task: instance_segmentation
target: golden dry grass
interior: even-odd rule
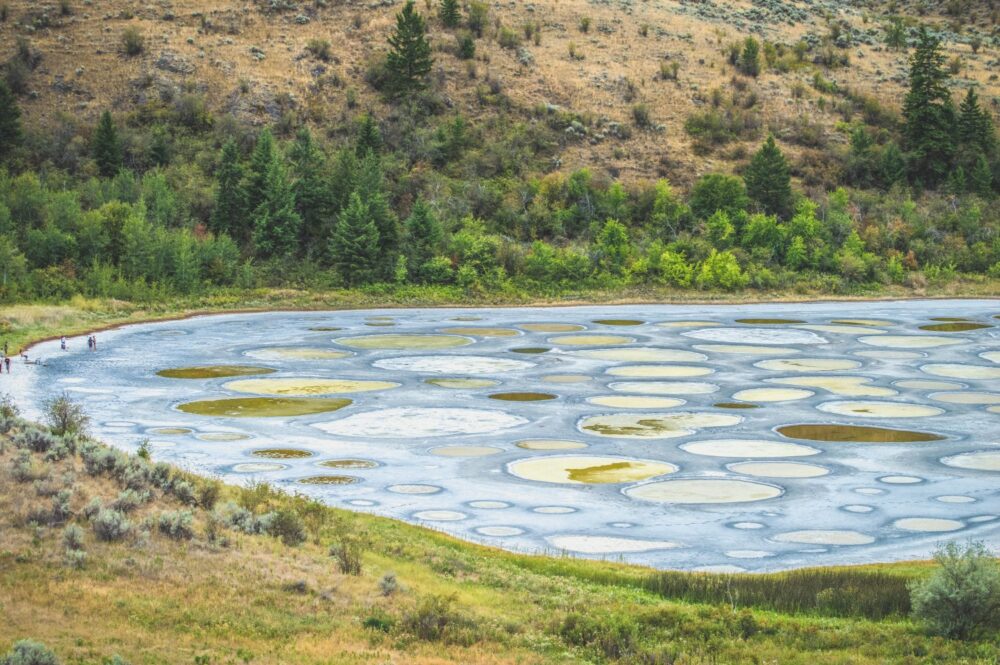
[[[261,12],[262,3],[237,3],[232,0],[178,0],[162,6],[120,1],[92,5],[70,0],[71,16],[58,16],[58,7],[47,7],[54,26],[28,33],[16,27],[40,6],[27,0],[7,0],[11,17],[0,25],[0,59],[13,53],[16,34],[26,35],[44,58],[29,82],[33,94],[22,101],[32,122],[51,123],[61,113],[92,123],[103,109],[130,110],[144,99],[156,98],[161,81],[179,93],[186,87],[206,95],[213,110],[237,109],[242,116],[258,123],[275,120],[252,101],[271,103],[286,93],[302,116],[323,125],[348,121],[367,107],[384,116],[390,110],[363,80],[367,60],[383,52],[398,5],[373,8],[373,4],[334,2],[319,10],[310,3],[277,15]],[[734,148],[698,157],[682,127],[693,110],[705,107],[713,87],[729,91],[733,68],[726,63],[723,47],[746,36],[723,20],[699,18],[692,10],[696,3],[651,0],[598,3],[588,0],[557,0],[531,3],[491,3],[491,23],[477,47],[476,80],[470,80],[465,64],[451,53],[455,36],[430,19],[437,60],[435,75],[456,110],[474,117],[492,114],[475,100],[475,86],[486,78],[497,79],[523,115],[538,105],[555,104],[572,112],[632,125],[632,105],[645,103],[662,131],[635,131],[628,140],[569,141],[561,153],[562,168],[588,166],[632,180],[669,175],[683,184],[706,172],[732,169]],[[907,54],[886,49],[881,43],[882,5],[874,2],[870,10],[842,6],[830,15],[861,29],[878,28],[877,43],[844,49],[852,64],[824,75],[898,109],[902,94]],[[782,74],[768,70],[749,85],[758,94],[764,125],[781,135],[789,121],[804,116],[823,125],[834,143],[845,139],[833,129],[839,118],[831,98],[823,111],[818,107],[819,94],[809,86],[814,68]],[[968,44],[948,43],[945,49],[948,58],[961,58],[956,95],[968,84],[979,84],[984,100],[1000,95],[1000,83],[989,74],[997,49],[986,44],[976,55]],[[791,46],[809,31],[825,36],[831,28],[816,11],[807,24],[764,23],[764,38]],[[311,38],[329,40],[334,58],[323,67],[343,80],[343,86],[318,86],[313,70],[321,64],[304,51]],[[495,39],[500,25],[518,33],[533,56],[533,65],[520,64],[516,50],[502,48]],[[121,33],[131,27],[145,35],[146,53],[129,59],[120,52]],[[154,64],[164,53],[177,55],[194,69],[190,75],[167,72]],[[973,25],[968,16],[956,21],[931,13],[920,20],[967,29]],[[679,63],[678,81],[658,80],[661,62]],[[540,43],[524,38],[524,24],[540,25]],[[728,11],[744,10],[754,5],[743,0],[716,4]],[[75,92],[59,92],[53,85],[59,80],[71,85]],[[436,1],[417,3],[425,13],[435,13]],[[266,57],[259,62],[250,53],[251,46],[262,49]],[[358,107],[348,108],[348,89],[357,95]],[[805,83],[805,95],[795,99],[791,89]],[[312,17],[306,25],[295,22],[299,11]],[[591,19],[588,33],[579,29],[582,16]],[[570,58],[570,43],[582,59]],[[990,19],[977,14],[982,27]]]

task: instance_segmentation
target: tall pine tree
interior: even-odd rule
[[[914,54],[911,60],[909,78],[910,88],[905,98],[903,107],[905,148],[907,152],[909,172],[914,181],[925,187],[935,187],[944,180],[951,168],[955,142],[953,131],[955,124],[954,106],[946,86],[948,76],[944,68],[945,57],[940,48],[940,41],[922,27]]]
[[[14,148],[21,143],[22,131],[20,119],[21,113],[15,97],[4,80],[0,80],[0,163],[7,160]]]
[[[423,201],[419,200],[413,206],[411,213],[405,223],[407,264],[411,273],[417,281],[423,282],[427,280],[426,265],[439,253],[443,240],[443,232],[440,224],[428,206]]]
[[[244,185],[245,172],[241,163],[239,151],[235,142],[231,138],[223,146],[216,169],[216,189],[215,202],[210,223],[213,233],[228,235],[239,243],[245,245],[249,242],[251,229],[248,214],[247,195]]]
[[[458,26],[461,19],[460,9],[458,0],[441,0],[439,14],[441,20],[444,25],[449,28],[454,28]]]
[[[253,242],[257,255],[263,258],[286,257],[293,255],[298,248],[301,220],[295,209],[295,197],[284,166],[279,159],[273,159],[268,169],[260,203],[254,212],[254,222]]]
[[[906,162],[901,150],[895,142],[889,142],[882,151],[879,167],[879,172],[880,178],[885,188],[889,188],[898,183],[905,181],[906,175]]]
[[[261,203],[268,173],[273,162],[278,159],[273,135],[269,127],[265,127],[260,133],[250,159],[247,188],[248,206],[251,211],[255,210]]]
[[[341,277],[348,286],[352,286],[371,282],[377,277],[379,262],[378,252],[379,236],[376,226],[370,215],[369,207],[356,192],[350,196],[348,205],[340,214],[330,241],[330,254],[334,265]]]
[[[971,173],[969,181],[969,190],[986,199],[991,199],[993,195],[993,174],[989,162],[983,154],[979,154]]]
[[[296,202],[296,209],[302,222],[300,244],[303,253],[315,257],[322,256],[327,248],[321,243],[329,234],[328,222],[331,218],[331,194],[329,188],[326,159],[324,154],[314,141],[308,129],[303,128],[298,133],[289,153],[294,181],[293,189]]]
[[[398,99],[410,93],[424,89],[433,63],[430,45],[426,37],[426,26],[423,17],[416,11],[414,1],[408,0],[402,11],[397,16],[397,24],[396,29],[388,41],[391,48],[387,56],[386,65],[388,76],[388,91],[391,96]]]
[[[117,174],[122,166],[122,150],[116,127],[109,111],[103,111],[95,131],[93,142],[94,157],[101,175],[105,177],[111,177]]]
[[[359,168],[356,192],[368,208],[368,212],[378,232],[378,263],[377,276],[381,278],[391,277],[399,250],[400,238],[398,219],[390,207],[384,187],[382,167],[379,158],[370,152],[362,161]]]
[[[792,212],[792,193],[789,167],[786,159],[776,144],[773,136],[769,135],[762,147],[753,157],[744,175],[748,196],[762,207],[765,212],[785,218]]]

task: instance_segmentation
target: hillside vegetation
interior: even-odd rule
[[[650,665],[729,663],[835,664],[936,663],[988,665],[1000,657],[989,612],[960,640],[934,637],[910,618],[909,583],[933,571],[925,564],[805,570],[766,575],[675,574],[609,563],[517,555],[461,542],[427,529],[335,509],[258,484],[238,488],[190,475],[152,459],[145,447],[133,456],[102,446],[80,433],[87,419],[73,403],[58,397],[47,408],[51,429],[21,421],[8,398],[0,404],[0,611],[0,653],[16,642],[7,663],[407,663],[632,663]]]
[[[647,289],[816,294],[872,294],[894,288],[918,294],[948,289],[991,291],[1000,272],[998,183],[996,14],[989,3],[801,3],[779,0],[732,3],[604,2],[489,3],[428,0],[420,3],[272,2],[94,6],[69,0],[50,6],[6,0],[0,7],[5,82],[0,89],[0,260],[4,275],[0,296],[10,301],[67,299],[79,295],[152,303],[171,297],[292,287],[314,291],[375,286],[388,295],[413,285],[453,298],[493,296],[505,300]]]

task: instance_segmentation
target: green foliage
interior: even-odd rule
[[[426,37],[426,26],[423,17],[416,11],[413,0],[408,0],[402,11],[398,14],[396,29],[389,39],[390,50],[386,59],[386,69],[388,73],[387,90],[391,97],[400,99],[407,95],[425,88],[433,61],[430,45]]]
[[[461,18],[461,10],[458,0],[440,0],[439,16],[444,26],[448,28],[454,28],[459,25]]]
[[[108,177],[115,175],[122,166],[123,159],[122,154],[122,148],[115,124],[109,111],[103,111],[96,129],[93,140],[93,153],[101,176]]]
[[[297,546],[306,541],[307,537],[304,523],[300,516],[294,510],[282,509],[275,512],[268,526],[268,534],[279,539],[287,546]]]
[[[42,643],[30,640],[22,640],[15,643],[12,648],[0,661],[0,665],[59,665],[59,661],[53,652]]]
[[[766,212],[783,218],[790,213],[792,206],[792,196],[790,170],[786,159],[776,144],[773,136],[768,136],[767,140],[753,157],[744,175],[748,197],[759,205]]]
[[[925,29],[921,28],[917,45],[910,63],[909,90],[904,100],[903,113],[905,124],[903,130],[911,177],[923,186],[933,187],[943,182],[950,170],[954,148],[955,110],[946,84],[948,76],[944,68],[945,57],[941,50],[940,40]]]
[[[158,520],[158,528],[161,533],[174,540],[189,540],[194,537],[193,526],[193,513],[189,510],[180,510],[176,511],[165,511],[160,513]]]
[[[615,219],[608,219],[603,226],[595,239],[592,250],[595,256],[597,265],[600,270],[614,276],[621,276],[625,272],[631,252],[631,248],[628,231],[624,224]]]
[[[930,577],[911,586],[913,614],[926,623],[935,634],[962,640],[972,639],[986,632],[1000,628],[1000,569],[993,555],[982,542],[971,542],[964,546],[952,542],[944,545],[937,550],[934,558],[939,567]]]
[[[750,203],[743,180],[739,177],[722,174],[708,174],[698,179],[691,190],[690,199],[690,205],[693,215],[698,219],[706,219],[717,211],[724,211],[728,216],[733,217],[746,210]]]
[[[735,291],[744,288],[748,282],[748,278],[743,272],[734,255],[728,251],[719,252],[713,248],[710,254],[699,266],[695,280],[698,287],[702,289],[719,289],[725,291]]]
[[[81,404],[75,402],[65,393],[47,401],[44,405],[45,418],[53,433],[60,436],[84,433],[89,422],[89,418],[86,414]]]

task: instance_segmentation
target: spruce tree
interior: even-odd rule
[[[424,89],[433,63],[430,45],[426,37],[426,26],[423,17],[416,11],[413,0],[408,0],[402,11],[397,16],[397,28],[388,40],[391,49],[387,56],[386,67],[388,74],[389,94],[395,98],[400,98],[410,93]]]
[[[458,26],[461,20],[460,9],[458,0],[441,0],[439,15],[442,22],[447,28],[454,28]]]
[[[411,213],[405,223],[407,264],[417,280],[422,282],[427,280],[425,265],[438,254],[443,240],[443,232],[440,224],[428,206],[423,201],[419,200],[413,206]]]
[[[762,147],[753,157],[744,175],[748,197],[759,204],[766,213],[786,218],[792,210],[792,193],[789,166],[784,156],[775,143],[773,135],[769,135]]]
[[[358,128],[356,142],[356,154],[358,158],[363,158],[370,152],[377,155],[381,150],[382,144],[382,139],[380,131],[374,118],[370,112],[362,116],[358,124]]]
[[[358,172],[356,192],[368,208],[368,213],[378,232],[378,277],[388,278],[394,268],[399,249],[400,237],[398,219],[389,206],[384,187],[382,167],[379,158],[370,152],[361,162]]]
[[[253,221],[254,225],[253,242],[257,254],[264,258],[292,256],[298,248],[301,220],[295,209],[295,197],[284,166],[279,159],[274,159],[269,166],[260,203],[254,212]]]
[[[349,286],[371,282],[377,275],[379,235],[368,206],[356,192],[350,198],[348,205],[340,214],[330,241],[330,254],[334,265],[344,281]]]
[[[95,131],[93,142],[94,157],[101,175],[105,177],[112,177],[122,168],[122,150],[116,127],[109,111],[103,111]]]
[[[992,154],[996,147],[996,138],[995,131],[990,114],[981,108],[975,88],[970,88],[960,105],[957,125],[959,143],[965,151],[975,154],[980,153],[986,155]]]
[[[20,119],[21,113],[16,98],[4,81],[0,79],[0,162],[6,161],[14,148],[19,145],[22,137],[22,131]]]
[[[955,112],[946,84],[948,76],[944,68],[945,57],[940,48],[940,41],[923,27],[919,34],[918,43],[910,64],[910,88],[905,98],[903,107],[905,148],[908,154],[909,171],[913,179],[924,186],[933,187],[941,183],[950,172],[954,150],[954,138]]]
[[[338,154],[334,164],[330,183],[331,187],[330,191],[332,211],[335,215],[347,207],[351,194],[357,189],[359,165],[355,150],[343,149]]]
[[[240,161],[240,154],[236,144],[231,138],[223,145],[216,171],[216,186],[215,204],[210,222],[212,231],[217,234],[225,234],[244,245],[250,240],[250,229],[248,215],[247,193],[244,186],[244,169]]]
[[[294,181],[293,189],[296,202],[296,209],[302,222],[300,244],[303,252],[312,256],[318,256],[324,254],[325,248],[320,242],[328,236],[327,224],[331,217],[331,208],[326,159],[322,151],[315,143],[308,129],[303,128],[298,133],[289,153]]]
[[[250,159],[247,188],[248,206],[251,211],[255,210],[261,203],[269,171],[273,162],[277,160],[275,142],[270,128],[265,127],[260,133]]]

